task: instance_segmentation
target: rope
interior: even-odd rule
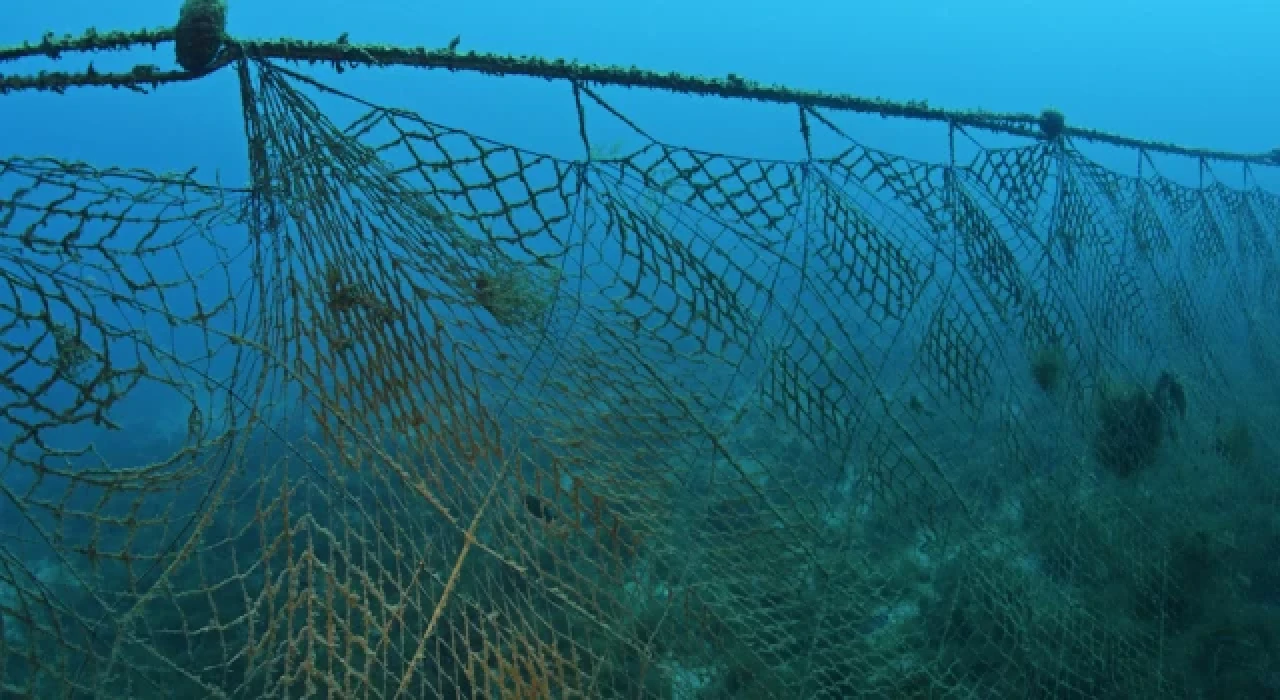
[[[223,68],[247,53],[257,58],[313,64],[329,63],[338,71],[361,66],[402,66],[570,81],[578,86],[588,83],[765,102],[944,123],[992,132],[1053,139],[1060,136],[1088,142],[1210,160],[1261,165],[1280,165],[1280,148],[1260,153],[1243,153],[1193,147],[1119,135],[1096,129],[1066,125],[1062,114],[1051,109],[1038,114],[931,108],[926,101],[899,101],[757,83],[732,73],[720,78],[649,70],[641,68],[580,63],[572,60],[459,51],[453,46],[438,49],[352,44],[345,37],[329,42],[284,39],[268,41],[228,40],[222,57],[202,73],[163,69],[143,63],[124,73],[101,73],[91,67],[81,72],[42,71],[35,75],[0,75],[0,94],[26,90],[47,90],[61,93],[71,87],[106,86],[144,91],[166,84],[192,80]],[[39,43],[0,49],[0,62],[38,56],[56,59],[66,52],[116,50],[173,41],[172,29],[101,33],[91,29],[81,35],[56,39],[48,32]]]

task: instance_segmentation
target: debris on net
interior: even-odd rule
[[[560,278],[559,271],[521,264],[509,259],[498,259],[491,270],[483,270],[477,273],[473,282],[475,300],[502,325],[517,328],[539,325],[545,321],[553,305]]]
[[[178,64],[186,70],[193,73],[205,70],[214,62],[222,48],[226,36],[227,8],[225,0],[184,0],[175,30],[175,57]]]

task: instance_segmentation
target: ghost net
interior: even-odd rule
[[[1126,176],[1088,159],[1056,113],[1018,123],[949,119],[950,161],[920,162],[860,144],[818,107],[797,98],[805,159],[773,161],[703,152],[650,139],[583,81],[572,82],[587,160],[542,155],[339,92],[266,57],[261,45],[219,59],[238,74],[250,165],[247,187],[31,156],[0,159],[4,464],[0,586],[0,682],[6,695],[30,697],[1193,697],[1210,687],[1257,694],[1273,683],[1277,611],[1262,589],[1278,579],[1272,444],[1256,427],[1274,417],[1259,401],[1275,395],[1277,196],[1217,183],[1202,153],[1200,186],[1181,186],[1151,168]],[[589,109],[625,120],[643,140],[637,149],[591,149]],[[1026,137],[1014,147],[984,148],[973,134],[988,126]],[[758,90],[732,78],[707,90]],[[973,142],[969,159],[956,157],[955,139]],[[342,60],[368,52],[340,43]],[[835,146],[815,154],[816,131]],[[338,106],[360,116],[336,125]],[[168,80],[148,69],[135,82]]]

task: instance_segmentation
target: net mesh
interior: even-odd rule
[[[733,157],[657,143],[576,162],[531,152],[343,95],[268,61],[238,62],[251,172],[243,190],[162,174],[12,156],[0,159],[3,489],[0,578],[0,682],[7,697],[738,697],[1263,697],[1276,690],[1280,648],[1280,523],[1270,435],[1275,397],[1278,197],[1261,189],[1180,185],[1157,174],[1123,175],[1093,162],[1065,139],[1037,140],[935,165],[864,146],[812,110],[804,117],[839,146],[796,162]],[[362,113],[340,127],[324,99]]]

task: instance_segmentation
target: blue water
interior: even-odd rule
[[[231,1],[228,31],[238,37],[328,40],[347,32],[354,43],[443,46],[460,34],[460,49],[549,56],[721,76],[731,72],[761,82],[898,99],[923,99],[937,106],[1037,113],[1049,105],[1064,111],[1070,123],[1149,138],[1226,150],[1263,151],[1280,145],[1274,126],[1280,113],[1280,42],[1275,41],[1280,5],[1262,0],[1182,1],[1084,0],[1078,2],[889,0],[803,3],[651,0],[644,2],[341,2],[334,0]],[[242,177],[245,157],[233,77],[226,71],[195,84],[165,87],[152,97],[102,90],[73,90],[69,95],[15,94],[5,96],[0,114],[0,141],[8,152],[64,155],[93,161],[183,171],[196,164],[233,182]],[[521,145],[570,153],[577,147],[565,85],[468,75],[440,81],[396,70],[350,72],[337,82],[371,99],[423,110],[431,119]],[[749,107],[675,98],[623,91],[621,107],[663,139],[723,152],[799,157],[800,145],[792,128],[777,128],[795,117],[792,108]],[[0,28],[0,45],[40,40],[41,34],[169,26],[176,20],[178,2],[70,0],[39,2],[8,2]],[[876,146],[908,155],[939,155],[937,142],[926,145],[902,125],[883,125]],[[172,67],[171,44],[159,49],[93,57],[98,68],[143,62]],[[0,67],[0,72],[58,67],[43,58]],[[75,57],[60,65],[81,65]]]

